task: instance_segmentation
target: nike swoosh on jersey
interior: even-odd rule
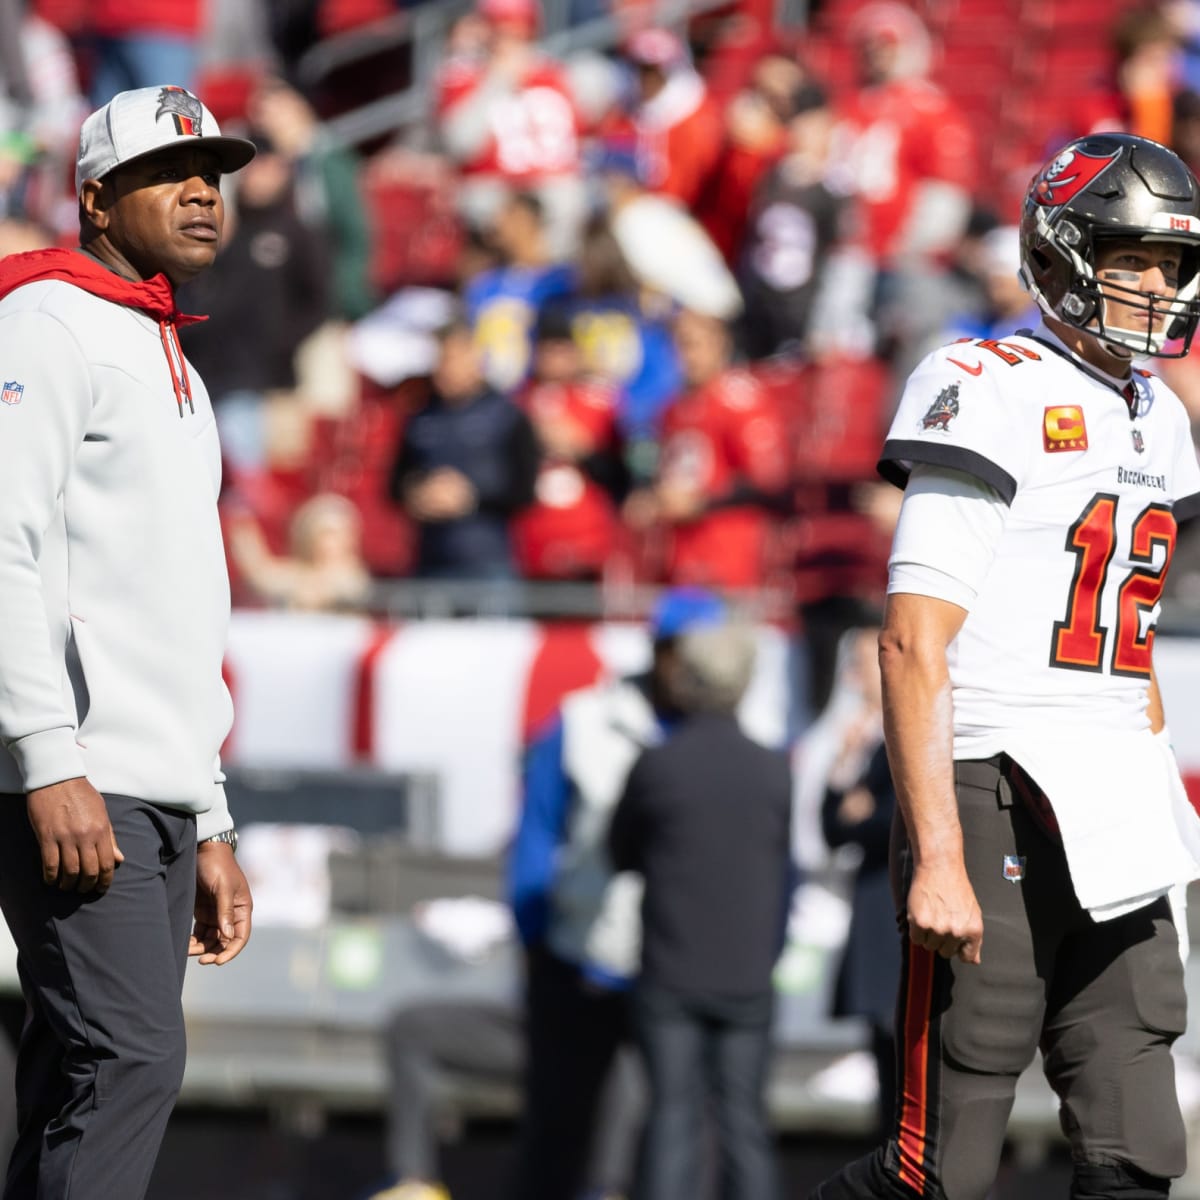
[[[969,366],[954,358],[947,356],[949,361],[962,369],[972,376],[977,376],[981,374],[983,369],[982,362],[977,363],[973,366]]]

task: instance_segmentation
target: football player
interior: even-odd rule
[[[1100,134],[1071,142],[1035,177],[1025,198],[1021,227],[1021,277],[1043,313],[1040,326],[999,340],[964,340],[929,354],[910,378],[885,446],[880,472],[906,489],[890,561],[889,600],[880,643],[887,744],[903,818],[894,841],[893,877],[905,936],[897,1024],[899,1081],[896,1119],[887,1144],[815,1189],[818,1200],[912,1196],[982,1200],[993,1184],[1018,1077],[1040,1047],[1073,1151],[1072,1197],[1164,1198],[1185,1166],[1185,1139],[1169,1049],[1184,1027],[1187,1000],[1168,890],[1200,874],[1200,822],[1188,804],[1169,745],[1151,659],[1158,603],[1180,520],[1200,512],[1200,473],[1183,405],[1139,360],[1186,354],[1199,320],[1200,188],[1186,165],[1165,146],[1127,134]]]

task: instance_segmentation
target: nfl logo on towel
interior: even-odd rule
[[[1006,880],[1015,884],[1023,880],[1025,874],[1026,856],[1005,855],[1003,863],[1003,875]]]
[[[23,397],[24,385],[16,381],[4,381],[3,388],[0,392],[0,401],[8,405],[16,405],[20,403]]]

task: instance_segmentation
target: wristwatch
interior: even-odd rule
[[[229,845],[236,854],[238,843],[238,834],[236,828],[232,828],[202,840],[199,844],[214,843],[223,843]]]

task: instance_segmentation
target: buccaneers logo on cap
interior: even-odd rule
[[[1092,182],[1118,158],[1120,151],[1097,157],[1072,147],[1063,151],[1046,167],[1033,192],[1034,202],[1047,207],[1054,207],[1066,203]]]
[[[155,116],[156,122],[164,113],[172,116],[177,134],[201,136],[202,128],[203,109],[200,100],[181,87],[175,86],[164,86],[160,91],[157,99],[158,105]]]

